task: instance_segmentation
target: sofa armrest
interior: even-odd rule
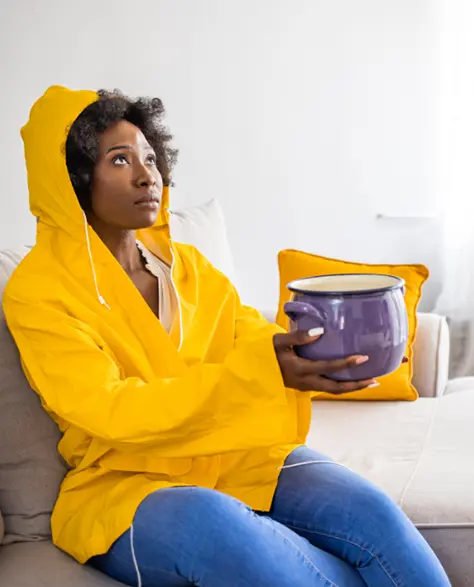
[[[417,390],[420,397],[437,397],[442,395],[448,383],[450,352],[449,331],[447,322],[444,317],[434,314],[427,314],[419,313],[418,318],[418,325],[417,334],[414,345],[413,370],[413,384]],[[276,317],[276,311],[269,309],[261,310],[262,315],[270,322],[274,322]]]
[[[449,373],[450,349],[449,328],[445,318],[436,314],[418,314],[418,325],[417,334],[414,345],[413,384],[421,397],[440,397],[444,392],[448,382]]]

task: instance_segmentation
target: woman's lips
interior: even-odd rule
[[[148,210],[155,210],[159,208],[160,203],[159,199],[156,195],[152,194],[141,198],[135,202],[135,206],[141,209]]]
[[[158,209],[160,204],[159,205],[159,201],[152,199],[148,200],[141,200],[135,203],[135,207],[145,210],[149,210],[153,211]]]

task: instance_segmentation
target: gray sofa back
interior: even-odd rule
[[[4,544],[44,540],[51,537],[50,522],[51,513],[59,492],[59,488],[67,469],[57,451],[57,446],[60,436],[58,428],[42,408],[39,399],[29,386],[22,370],[17,349],[6,325],[3,312],[0,306],[0,510],[3,515],[5,526]],[[18,250],[0,251],[0,300],[3,295],[4,288],[11,274],[22,258],[28,251],[27,247]]]

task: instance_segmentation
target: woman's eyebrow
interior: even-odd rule
[[[107,154],[112,151],[124,149],[133,150],[133,147],[130,145],[119,145],[111,147],[106,151],[106,155]],[[153,148],[149,145],[145,145],[143,149],[154,152]]]
[[[127,149],[131,150],[133,146],[129,145],[118,145],[116,146],[111,147],[105,152],[108,153],[115,150]]]

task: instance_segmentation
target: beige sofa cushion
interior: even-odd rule
[[[426,526],[437,524],[474,524],[474,475],[473,458],[474,436],[474,386],[454,393],[447,393],[439,398],[422,398],[410,404],[373,402],[361,405],[356,402],[348,402],[342,406],[328,402],[313,405],[313,420],[309,443],[314,448],[326,453],[373,481],[391,495],[417,525]]]
[[[58,494],[60,484],[66,472],[65,466],[57,452],[57,445],[60,435],[56,426],[43,409],[37,396],[30,388],[23,374],[16,347],[6,327],[3,313],[0,307],[0,509],[3,514],[5,526],[4,544],[20,541],[36,541],[50,537],[50,515]],[[7,279],[28,249],[0,252],[0,299]]]
[[[421,398],[412,403],[398,402],[347,402],[343,404],[331,402],[320,402],[313,405],[313,421],[308,443],[313,448],[327,454],[371,480],[388,493],[402,508],[427,538],[447,570],[453,585],[474,586],[474,560],[470,553],[474,552],[474,473],[473,458],[474,436],[474,377],[463,381],[459,380],[451,383],[443,396],[438,398]]]

